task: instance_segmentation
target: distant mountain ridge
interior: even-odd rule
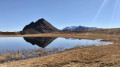
[[[88,30],[97,29],[101,29],[96,27],[91,27],[79,26],[69,26],[71,27],[66,27],[62,30],[65,31],[75,31],[84,30]]]

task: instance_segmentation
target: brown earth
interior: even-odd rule
[[[45,37],[43,36],[50,37],[63,37],[70,38],[91,39],[104,39],[104,41],[110,41],[115,42],[111,45],[101,46],[81,47],[83,48],[77,47],[72,49],[66,50],[62,52],[52,55],[48,55],[48,56],[41,57],[25,60],[16,61],[4,63],[2,64],[0,64],[1,67],[119,67],[120,65],[120,35],[118,29],[117,31],[113,30],[115,32],[109,33],[106,31],[102,32],[104,31],[99,32],[101,31],[94,32],[90,31],[89,33],[79,33],[81,32],[74,33],[76,32],[70,33],[58,33],[50,34],[52,33],[46,34],[42,34],[26,35],[15,35],[14,36],[18,36],[35,37],[40,36]],[[10,36],[10,35],[4,35],[6,36]],[[0,35],[0,36],[4,36],[2,35]],[[12,36],[14,35],[11,35]]]

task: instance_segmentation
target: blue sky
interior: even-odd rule
[[[120,27],[120,1],[118,0],[0,0],[0,31],[18,31],[23,29],[23,27],[33,21],[37,21],[38,19],[43,18],[50,22],[53,25],[59,29],[62,29],[67,26],[77,26],[81,25],[86,26],[91,26],[103,28],[115,28]]]

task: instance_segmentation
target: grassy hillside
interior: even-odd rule
[[[119,34],[120,32],[120,28],[114,28],[112,29],[101,29],[91,30],[87,30],[73,31],[67,31],[53,32],[52,35],[53,33],[56,34],[73,34],[76,33],[74,34],[81,33],[102,33],[106,34],[104,33],[111,34]],[[21,35],[20,32],[0,32],[0,35],[17,35],[17,36]],[[26,34],[29,35],[40,35],[38,34]],[[50,34],[52,33],[40,33],[43,34]],[[23,36],[27,35],[25,34],[23,35],[21,36]]]
[[[0,35],[19,35],[21,33],[19,32],[0,32]]]

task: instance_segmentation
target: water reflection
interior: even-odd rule
[[[95,45],[93,46],[107,45],[112,44],[112,42],[106,41],[101,41],[101,39],[92,40],[88,39],[80,39],[66,38],[62,38],[58,37],[60,38],[48,37],[23,37],[25,38],[19,37],[1,37],[0,40],[0,52],[4,50],[20,50],[27,49],[25,50],[34,49],[42,48],[46,49],[59,48],[60,48],[60,51],[62,47],[62,50],[73,48],[77,46],[91,46]]]
[[[91,40],[89,39],[81,39],[67,38],[62,38],[48,37],[24,37],[24,39],[27,43],[28,42],[33,45],[37,45],[38,47],[47,48],[62,48],[64,51],[64,49],[68,49],[72,48],[76,46],[81,46],[79,47],[84,46],[96,46],[105,45],[112,44],[112,42],[109,42],[101,41],[102,39]]]
[[[7,61],[11,61],[15,60],[16,56],[17,53],[17,56],[20,56],[16,58],[19,59],[26,59],[36,57],[44,56],[57,53],[57,52],[67,50],[65,49],[70,49],[76,47],[93,46],[108,45],[113,43],[114,42],[105,41],[101,41],[101,39],[92,40],[88,39],[79,39],[67,38],[63,38],[57,37],[59,38],[49,37],[23,37],[25,38],[19,37],[1,37],[0,40],[0,56],[6,55],[10,57],[6,57],[8,58],[4,60]]]
[[[44,48],[57,38],[53,37],[24,37],[24,40],[27,42],[31,43],[32,45],[36,45],[40,47]]]

